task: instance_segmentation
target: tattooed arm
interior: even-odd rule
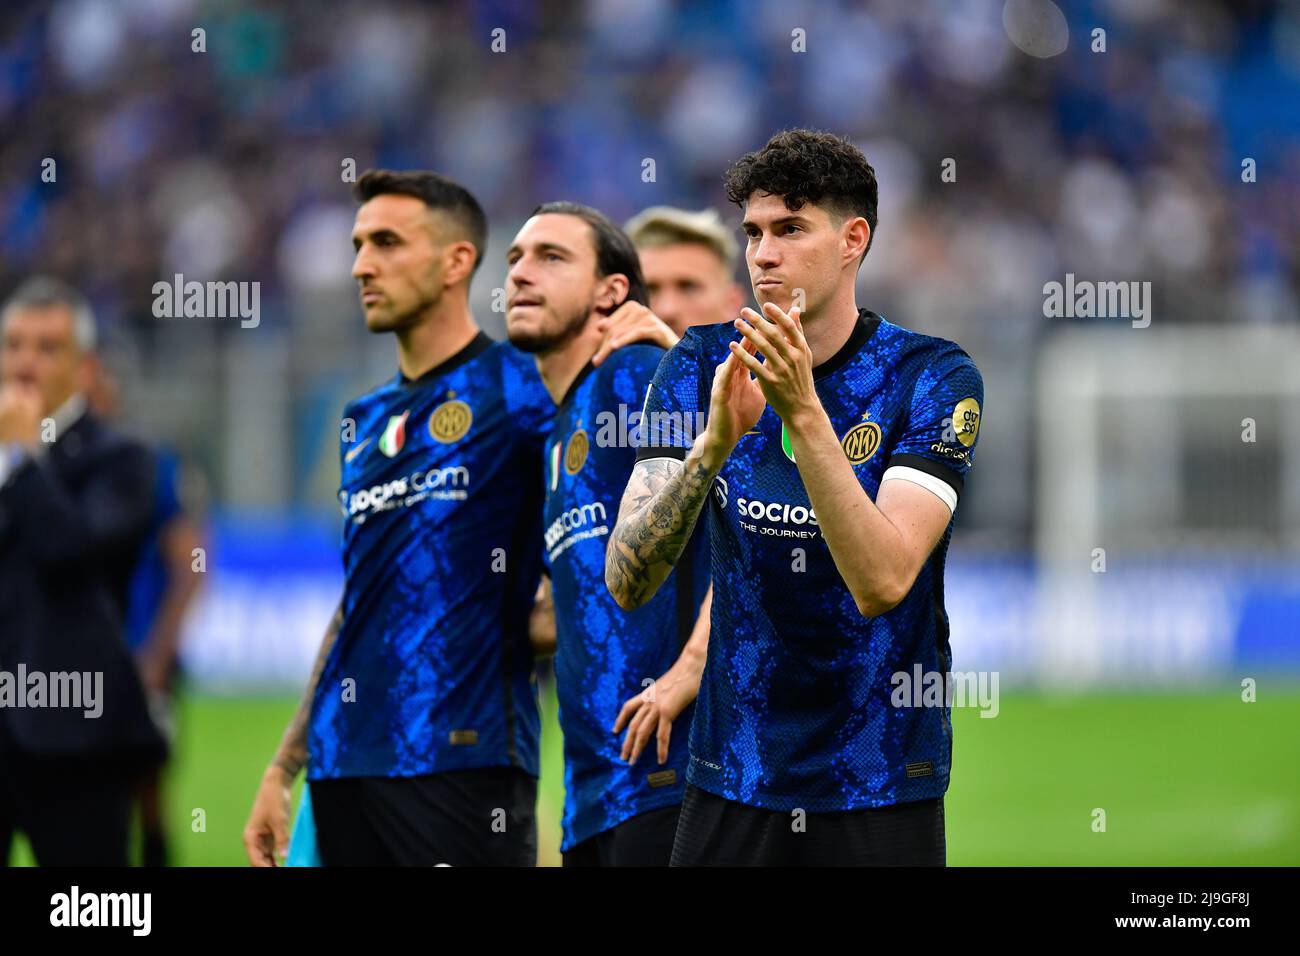
[[[648,602],[667,577],[689,539],[711,483],[725,458],[709,465],[698,440],[683,462],[668,458],[649,459],[637,463],[623,497],[617,523],[606,551],[606,585],[620,607],[630,611]]]
[[[303,697],[281,740],[271,764],[264,773],[243,838],[250,863],[255,866],[276,866],[287,853],[289,837],[288,826],[291,787],[298,773],[307,762],[307,730],[316,688],[331,650],[337,639],[343,620],[343,609],[341,603],[327,628]]]
[[[741,436],[755,425],[766,404],[760,389],[733,353],[715,369],[707,425],[681,462],[671,458],[647,459],[637,463],[622,500],[618,520],[606,550],[606,585],[620,607],[630,610],[647,603],[667,577],[689,539],[712,483]]]
[[[293,779],[307,762],[307,730],[316,689],[327,659],[337,639],[343,620],[343,610],[341,602],[325,633],[309,680],[298,708],[283,737],[272,764]]]

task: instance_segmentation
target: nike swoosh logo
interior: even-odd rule
[[[350,463],[362,452],[371,441],[371,439],[367,438],[358,446],[348,451],[345,456],[345,463]]]

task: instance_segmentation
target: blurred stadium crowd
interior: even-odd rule
[[[392,373],[391,345],[366,336],[350,276],[352,204],[343,166],[432,167],[467,184],[488,210],[494,239],[475,286],[478,320],[500,336],[491,290],[503,284],[504,240],[538,202],[563,198],[589,202],[621,220],[652,204],[716,207],[738,224],[720,189],[724,166],[786,125],[822,126],[862,144],[882,183],[879,237],[861,275],[861,300],[902,325],[958,340],[977,360],[989,385],[984,461],[997,460],[998,480],[974,484],[964,541],[992,547],[1025,547],[1031,535],[1033,372],[1036,347],[1063,320],[1043,318],[1043,283],[1065,277],[1153,282],[1156,323],[1295,323],[1300,310],[1300,4],[1133,0],[1065,2],[1069,48],[1050,60],[1027,55],[1010,42],[998,0],[889,0],[860,4],[770,0],[415,3],[387,0],[261,4],[194,0],[62,0],[5,4],[0,52],[0,290],[39,270],[76,282],[93,300],[125,389],[126,417],[174,446],[211,476],[214,501],[237,507],[330,509],[334,498],[336,418],[346,396]],[[260,281],[262,320],[255,330],[233,320],[155,319],[152,286],[179,273],[188,279]],[[1254,159],[1257,182],[1242,182],[1243,159]],[[956,159],[954,183],[940,179],[944,159]],[[55,182],[41,180],[45,159],[55,160]]]

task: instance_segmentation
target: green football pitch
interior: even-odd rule
[[[1117,693],[1059,696],[1022,692],[1001,694],[999,715],[989,720],[971,708],[953,710],[955,746],[952,781],[945,801],[949,863],[953,865],[1292,865],[1300,863],[1300,762],[1296,761],[1300,713],[1300,685],[1261,680],[1256,703],[1244,703],[1235,683],[1192,693]],[[174,862],[179,865],[243,865],[241,834],[257,780],[294,706],[294,698],[191,696],[184,702],[178,755],[170,770],[169,796]],[[559,816],[563,798],[561,747],[553,697],[547,695],[539,808],[541,864],[558,864]],[[15,862],[31,862],[26,847],[19,842]]]

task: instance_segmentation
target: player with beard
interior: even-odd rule
[[[565,866],[668,865],[685,778],[687,733],[707,645],[707,562],[693,542],[678,557],[677,570],[654,599],[630,614],[619,608],[604,586],[605,547],[618,500],[634,465],[636,428],[624,435],[619,423],[635,416],[664,350],[654,345],[627,345],[596,366],[610,316],[621,310],[629,324],[645,317],[646,292],[635,250],[626,235],[599,211],[573,203],[551,203],[536,208],[507,251],[507,331],[512,344],[534,354],[545,388],[558,407],[546,454],[545,549],[553,596],[557,635],[556,678],[564,740],[566,796],[562,845]],[[658,744],[652,752],[644,748],[652,733]],[[630,726],[621,744],[616,732]]]
[[[305,765],[310,783],[303,805],[311,815],[301,856],[327,865],[534,865],[536,857],[535,809],[539,722],[533,656],[545,647],[546,616],[534,606],[540,572],[542,442],[549,433],[555,408],[530,359],[506,343],[495,343],[480,330],[468,306],[468,290],[486,247],[486,219],[471,193],[436,173],[376,171],[366,172],[355,186],[354,267],[368,330],[396,338],[399,368],[395,377],[347,405],[342,422],[340,456],[345,584],[342,602],[325,635],[306,693],[264,776],[243,838],[253,865],[274,866],[288,854],[289,787]],[[649,314],[632,315],[624,325],[631,338],[661,340],[672,333]]]
[[[539,717],[528,621],[540,573],[541,451],[555,409],[528,357],[482,333],[468,307],[468,288],[486,247],[486,217],[466,189],[432,172],[368,171],[357,181],[353,271],[369,331],[394,335],[399,368],[393,378],[346,405],[340,453],[345,585],[341,604],[325,635],[308,688],[260,787],[243,839],[254,865],[276,865],[287,851],[289,786],[306,764],[320,859],[327,865],[534,865],[536,856],[535,810]]]

